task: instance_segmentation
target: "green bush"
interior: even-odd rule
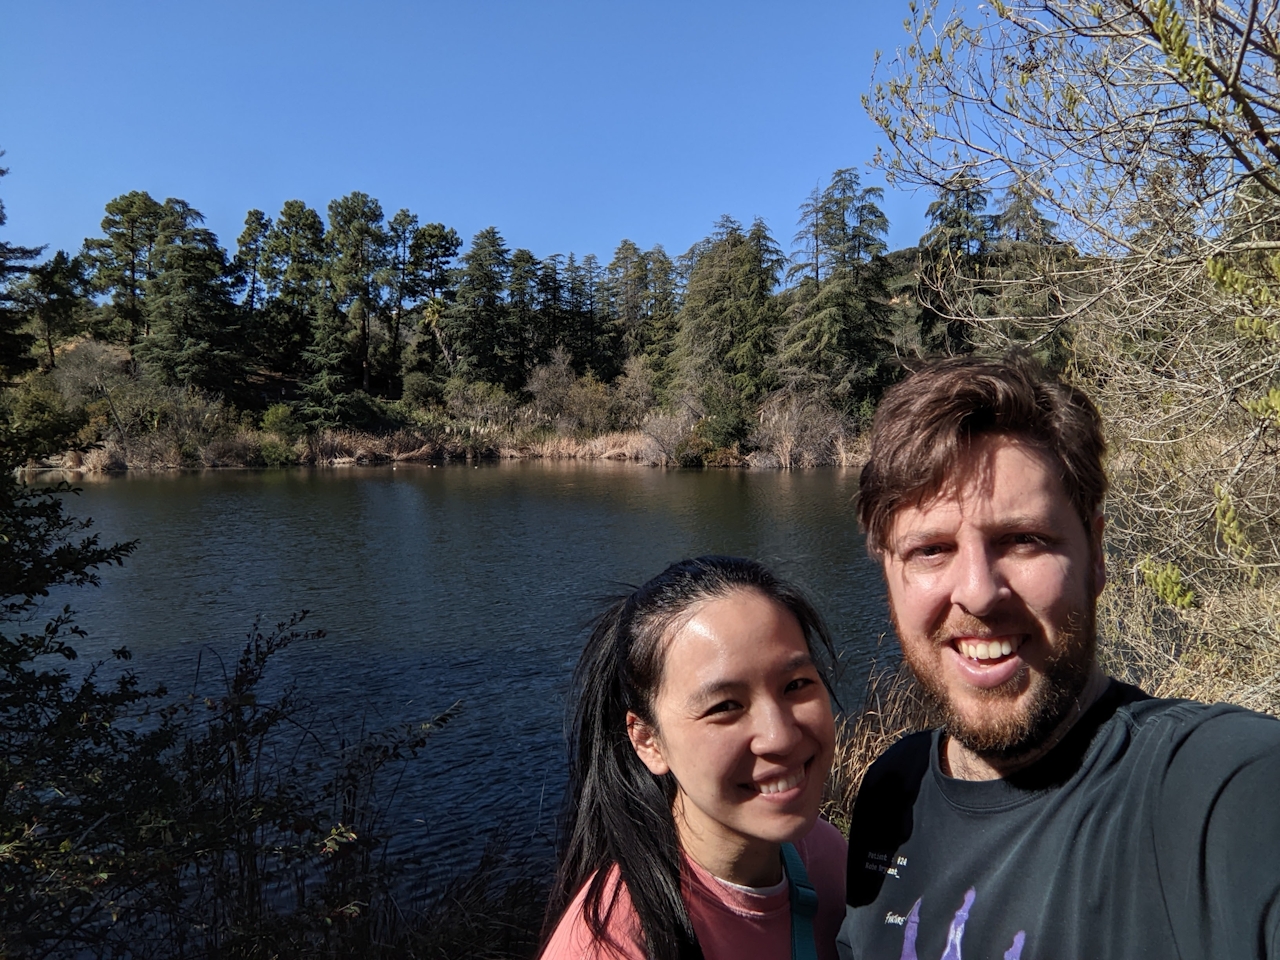
[[[296,418],[292,407],[285,403],[278,403],[270,406],[262,416],[261,426],[264,431],[277,434],[285,440],[291,442],[297,439],[305,433],[305,428]]]
[[[293,444],[278,438],[269,436],[263,439],[261,446],[261,457],[266,466],[275,468],[291,466],[296,464],[298,460]]]
[[[427,374],[421,371],[410,371],[403,376],[402,383],[402,400],[415,408],[426,408],[439,402],[443,395],[440,385]]]

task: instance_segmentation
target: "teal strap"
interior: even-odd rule
[[[818,895],[808,878],[805,866],[796,848],[791,843],[782,843],[783,866],[789,883],[791,910],[792,960],[817,960],[817,956],[812,922],[818,908]]]

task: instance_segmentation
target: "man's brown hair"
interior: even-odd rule
[[[857,514],[866,532],[869,551],[882,552],[893,517],[902,506],[920,505],[943,490],[975,440],[989,434],[1005,434],[1036,446],[1060,464],[1062,485],[1092,540],[1093,520],[1108,484],[1102,462],[1105,446],[1099,414],[1090,399],[1081,391],[1060,381],[1027,355],[1013,354],[1003,359],[953,358],[931,362],[885,392],[872,425],[870,457],[860,476]]]

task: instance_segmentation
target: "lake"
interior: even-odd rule
[[[396,845],[460,860],[475,856],[484,833],[501,824],[533,856],[549,855],[565,773],[565,692],[587,618],[620,583],[640,583],[674,560],[707,552],[758,557],[807,589],[831,624],[845,666],[839,692],[845,707],[856,706],[867,662],[889,627],[880,576],[865,552],[852,510],[857,474],[839,468],[797,472],[667,471],[609,462],[508,461],[496,463],[150,475],[80,481],[84,492],[68,501],[72,514],[91,518],[104,541],[138,539],[139,547],[123,568],[104,570],[102,588],[58,592],[51,603],[71,602],[90,637],[76,645],[88,657],[124,644],[134,653],[133,667],[145,681],[162,681],[175,693],[206,686],[231,667],[255,616],[270,624],[307,608],[307,626],[325,630],[323,639],[285,651],[273,675],[274,690],[294,681],[323,723],[344,730],[428,719],[460,700],[460,713],[413,763],[397,790]]]

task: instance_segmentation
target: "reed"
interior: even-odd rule
[[[861,706],[856,712],[842,718],[837,722],[835,759],[826,785],[822,811],[824,817],[847,833],[850,813],[864,774],[871,763],[902,736],[937,726],[939,717],[936,710],[927,698],[904,663],[883,655],[874,665],[866,682]]]

